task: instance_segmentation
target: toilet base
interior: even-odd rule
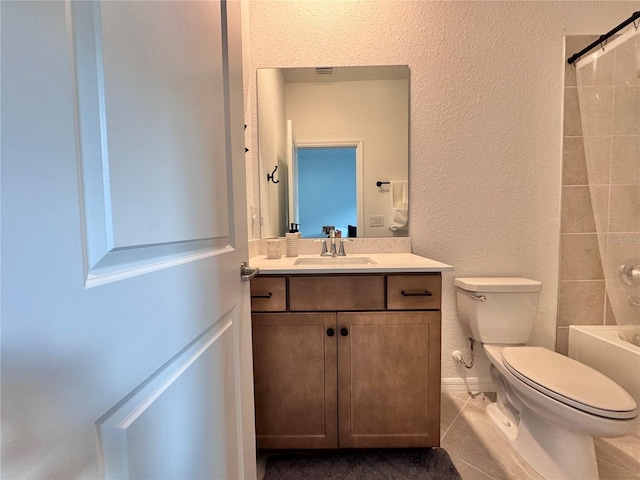
[[[591,436],[574,433],[549,423],[526,408],[520,412],[520,420],[518,426],[510,421],[500,412],[495,402],[487,406],[487,412],[491,421],[526,463],[545,479],[573,480],[577,479],[588,480],[597,480],[599,477],[593,440]]]

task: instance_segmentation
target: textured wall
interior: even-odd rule
[[[251,1],[244,4],[246,118],[256,125],[255,68],[330,65],[407,64],[411,68],[410,107],[410,233],[414,252],[454,265],[457,271],[443,277],[443,378],[462,375],[450,359],[450,352],[455,349],[466,351],[468,331],[457,321],[453,276],[520,275],[543,281],[543,290],[532,342],[552,348],[555,342],[559,254],[563,84],[565,35],[598,34],[609,30],[636,10],[639,2],[591,1],[518,2],[326,1],[313,2],[281,1]],[[488,377],[487,361],[480,358],[477,367],[466,373],[471,377]],[[256,186],[249,186],[249,205],[258,206]],[[255,176],[256,159],[248,155],[249,180]],[[247,141],[255,145],[255,129],[248,129]]]

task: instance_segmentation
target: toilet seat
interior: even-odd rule
[[[615,382],[599,372],[570,358],[542,347],[533,347],[519,346],[502,348],[502,362],[506,369],[521,381],[540,392],[558,401],[587,413],[611,419],[631,419],[637,417],[637,405],[631,396]]]

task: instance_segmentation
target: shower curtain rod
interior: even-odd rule
[[[597,46],[602,44],[619,31],[633,22],[635,25],[635,20],[640,19],[640,11],[636,11],[633,15],[610,31],[605,34],[601,36],[595,41],[586,47],[582,50],[570,57],[567,61],[569,64],[573,64],[575,62],[584,54],[588,52]]]

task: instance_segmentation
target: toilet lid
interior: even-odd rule
[[[506,347],[502,351],[503,363],[508,370],[525,383],[537,390],[561,402],[576,408],[585,412],[608,418],[623,419],[634,418],[637,414],[635,401],[624,389],[612,380],[594,369],[575,360],[542,347],[521,347]]]

